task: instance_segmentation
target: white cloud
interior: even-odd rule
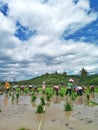
[[[62,36],[65,31],[65,37],[71,34],[85,26],[93,21],[97,19],[97,13],[96,13],[91,10],[90,9],[90,5],[89,0],[79,0],[77,4],[73,3],[72,0],[48,0],[48,2],[44,3],[44,0],[4,0],[4,2],[8,4],[8,15],[7,17],[0,13],[0,19],[2,26],[0,26],[0,38],[2,42],[0,45],[0,49],[2,53],[1,62],[0,61],[1,66],[0,71],[3,67],[2,66],[3,63],[6,64],[9,69],[9,71],[8,72],[5,65],[5,70],[8,73],[2,73],[1,78],[7,78],[7,76],[10,72],[14,72],[18,80],[21,79],[25,79],[35,75],[44,73],[49,72],[54,72],[58,70],[60,72],[71,70],[74,74],[75,73],[83,67],[87,67],[85,68],[93,72],[96,68],[98,66],[94,67],[94,64],[97,64],[98,51],[98,46],[93,45],[95,44],[80,42],[82,41],[67,40],[63,40]],[[36,36],[32,36],[29,40],[24,42],[19,40],[19,39],[14,36],[16,29],[17,29],[16,24],[17,21],[23,25],[29,27],[31,31],[32,30],[36,30],[37,31],[37,35]],[[6,62],[6,59],[10,59],[8,60]]]

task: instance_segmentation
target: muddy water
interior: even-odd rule
[[[38,95],[37,98],[36,102],[32,103],[31,102],[31,97],[26,95],[20,96],[18,102],[16,99],[13,103],[11,100],[11,97],[5,95],[1,95],[0,98],[0,110],[1,108],[0,117],[0,130],[17,130],[20,128],[25,127],[31,130],[72,130],[70,129],[77,130],[98,130],[98,106],[92,107],[88,107],[87,104],[87,100],[85,95],[82,96],[84,97],[78,97],[74,102],[68,97],[64,97],[63,99],[60,97],[53,97],[50,102],[47,102],[46,100],[46,105],[44,106],[45,110],[45,113],[41,114],[36,114],[37,105],[40,103],[40,96],[42,95]],[[69,102],[69,103],[73,104],[73,110],[69,112],[65,112],[64,110],[64,106],[65,102]],[[98,101],[98,94],[93,94],[95,95],[91,95],[90,98],[95,101]]]

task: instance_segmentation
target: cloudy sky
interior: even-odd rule
[[[22,80],[29,79],[36,76],[41,75],[45,73],[51,73],[56,71],[60,73],[67,72],[67,74],[79,74],[80,69],[84,68],[91,74],[98,73],[98,0],[0,0],[0,80],[13,80],[15,76],[16,80]]]

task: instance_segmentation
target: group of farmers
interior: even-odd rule
[[[71,77],[68,81],[66,91],[65,93],[66,97],[67,95],[71,96],[72,94],[72,92],[76,92],[78,96],[82,96],[84,91],[87,89],[85,86],[77,86],[73,85],[75,84],[73,79]],[[53,88],[53,94],[55,90],[57,96],[59,93],[60,87],[57,85],[56,84]],[[92,85],[90,85],[89,89],[91,93],[94,93],[94,86]]]
[[[82,86],[77,86],[73,85],[75,84],[73,79],[71,77],[68,81],[65,94],[67,97],[67,95],[71,96],[73,91],[77,93],[77,95],[82,96],[83,93],[86,89],[86,87]],[[55,92],[57,96],[58,94],[59,96],[60,86],[56,84],[56,85],[53,86],[53,95]],[[10,85],[8,81],[6,79],[5,85],[6,93],[8,93],[10,89]],[[42,87],[42,93],[45,94],[46,90],[46,84],[43,80]],[[94,94],[94,86],[92,85],[91,84],[89,88],[90,92],[93,92]],[[32,90],[32,85],[29,85],[29,90]],[[37,90],[37,86],[34,86],[33,90]],[[13,90],[15,90],[17,86],[13,86]],[[24,89],[24,86],[19,87],[22,89],[20,90]]]

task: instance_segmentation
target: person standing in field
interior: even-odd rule
[[[9,80],[6,80],[5,85],[6,93],[8,93],[10,89],[10,85],[8,81]]]
[[[92,85],[90,85],[89,89],[91,93],[94,93],[94,86]]]
[[[42,86],[42,93],[45,94],[46,88],[46,82],[43,81]]]
[[[65,94],[67,97],[68,93],[70,97],[71,96],[73,87],[73,83],[74,81],[71,77],[68,82],[66,92]]]

